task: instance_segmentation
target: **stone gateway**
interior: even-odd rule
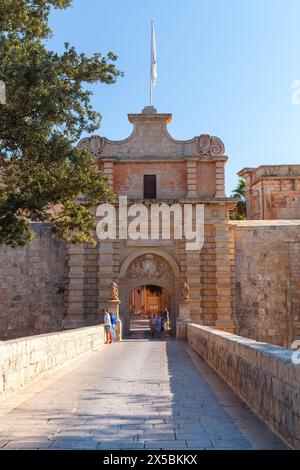
[[[204,244],[202,249],[187,250],[185,239],[178,239],[171,233],[170,239],[129,239],[101,240],[95,248],[90,246],[69,247],[69,278],[67,298],[67,314],[64,324],[65,328],[77,327],[102,321],[101,310],[108,305],[112,282],[118,284],[120,295],[120,316],[123,326],[123,334],[128,334],[132,292],[145,286],[153,285],[168,292],[171,323],[175,332],[182,287],[186,282],[189,286],[190,317],[194,322],[211,325],[230,332],[236,331],[233,313],[234,296],[233,292],[232,257],[230,236],[229,211],[235,207],[236,200],[225,196],[224,169],[227,159],[224,145],[219,138],[205,134],[186,141],[174,140],[168,132],[167,125],[171,120],[172,114],[159,114],[154,107],[148,106],[139,114],[129,114],[128,118],[133,125],[132,135],[121,141],[112,141],[102,137],[94,136],[82,140],[79,145],[87,149],[92,153],[99,168],[108,178],[111,188],[117,196],[127,196],[129,210],[132,204],[142,203],[149,207],[152,203],[173,205],[200,204],[204,205]],[[118,220],[119,204],[114,204]]]
[[[86,137],[78,144],[91,152],[99,169],[107,176],[111,187],[121,201],[125,198],[128,210],[138,203],[150,208],[155,205],[180,208],[182,214],[187,204],[204,207],[204,243],[201,249],[187,250],[187,240],[179,238],[172,231],[170,237],[164,238],[166,232],[160,233],[160,239],[119,239],[98,241],[97,245],[68,246],[64,241],[53,236],[47,224],[33,224],[35,239],[25,246],[14,249],[6,246],[0,247],[0,340],[10,339],[102,323],[102,307],[115,312],[119,337],[129,332],[131,313],[154,314],[167,308],[169,311],[173,335],[179,323],[182,331],[186,331],[185,321],[189,320],[205,326],[212,326],[253,339],[287,347],[300,337],[300,274],[299,165],[279,165],[243,169],[239,174],[246,179],[247,221],[229,221],[229,211],[235,207],[236,200],[225,196],[224,181],[224,169],[227,159],[224,145],[219,138],[203,134],[186,141],[174,140],[168,132],[167,125],[172,118],[171,114],[160,114],[152,107],[146,107],[141,113],[128,115],[133,127],[132,135],[121,141],[113,141],[97,136]],[[123,207],[121,202],[112,206],[116,214],[117,226],[121,219]]]

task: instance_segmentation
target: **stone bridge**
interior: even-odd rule
[[[15,449],[274,449],[300,448],[300,408],[299,404],[300,368],[291,361],[291,351],[194,324],[189,324],[187,341],[168,339],[151,339],[148,332],[138,328],[130,339],[104,346],[104,330],[102,325],[8,341],[0,343],[0,446],[2,450]]]

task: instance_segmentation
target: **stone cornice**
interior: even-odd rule
[[[146,163],[144,162],[150,163],[154,162],[157,163],[176,162],[191,161],[195,160],[196,161],[210,162],[221,161],[227,162],[229,156],[223,155],[225,156],[214,157],[213,161],[209,156],[184,157],[186,156],[178,157],[167,156],[165,157],[159,157],[143,156],[139,157],[135,156],[122,157],[118,156],[106,157],[105,156],[101,157],[101,161],[105,162],[110,161],[120,163]]]
[[[287,179],[300,177],[300,165],[294,164],[289,165],[287,164],[280,165],[261,165],[258,167],[246,167],[241,170],[236,174],[241,177],[245,177],[250,176],[253,178],[251,184],[256,181],[263,179],[282,179],[287,178]]]
[[[162,121],[166,123],[167,124],[171,122],[172,118],[172,114],[170,113],[163,113],[151,114],[135,113],[131,113],[133,114],[128,114],[128,118],[129,122],[133,124],[138,121],[149,122],[158,121]]]
[[[262,181],[266,181],[275,180],[275,181],[286,180],[300,179],[300,174],[296,175],[282,175],[276,176],[260,175],[249,182],[250,186],[252,186]]]
[[[215,198],[213,197],[198,197],[196,198],[191,198],[169,199],[156,199],[150,200],[140,199],[134,199],[128,198],[127,202],[128,205],[133,204],[142,204],[146,205],[157,204],[166,204],[170,205],[175,204],[198,204],[221,205],[223,206],[228,205],[234,208],[238,202],[238,198],[234,197]],[[118,206],[119,204],[117,200],[116,202],[112,203],[113,205]]]

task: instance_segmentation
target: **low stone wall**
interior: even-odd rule
[[[37,377],[46,372],[50,371],[87,352],[100,349],[104,342],[104,325],[84,328],[62,332],[41,335],[2,342],[0,342],[0,398],[3,398],[10,393],[15,391],[34,381]]]
[[[253,411],[269,425],[272,429],[286,440],[294,449],[300,449],[300,365],[293,364],[292,359],[293,351],[265,343],[260,343],[253,340],[230,334],[210,327],[206,327],[194,324],[188,324],[188,341],[192,348],[197,351],[200,355],[228,384]]]

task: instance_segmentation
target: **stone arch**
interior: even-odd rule
[[[170,307],[172,328],[175,332],[175,323],[178,312],[178,303],[180,295],[180,272],[178,264],[170,254],[158,248],[150,247],[135,250],[131,252],[123,262],[119,272],[119,281],[121,304],[121,315],[123,323],[123,331],[125,335],[129,333],[129,318],[130,294],[134,289],[143,285],[152,284],[167,289],[170,297]],[[134,265],[135,260],[138,266],[141,259],[141,266],[147,255],[151,255],[156,263],[162,258],[161,266],[162,272],[159,277],[149,269],[149,272],[140,272],[136,274],[130,272],[130,268]],[[151,261],[150,266],[151,269]]]
[[[126,259],[123,262],[120,269],[119,276],[120,280],[126,276],[127,270],[130,265],[134,260],[140,256],[148,254],[155,255],[159,256],[163,258],[168,262],[172,269],[174,273],[174,277],[180,277],[180,272],[178,264],[170,254],[158,248],[143,248],[134,251],[128,255]]]

